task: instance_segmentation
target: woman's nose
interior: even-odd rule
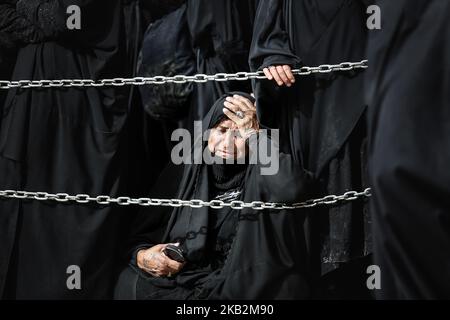
[[[227,150],[233,149],[234,143],[234,132],[233,134],[232,130],[228,130],[226,133],[225,137],[224,146]]]

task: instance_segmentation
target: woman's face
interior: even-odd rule
[[[240,136],[239,131],[237,125],[233,121],[229,120],[224,120],[211,130],[211,132],[208,141],[208,145],[209,151],[218,157],[225,159],[240,159],[245,157],[246,151],[246,146],[245,139]]]

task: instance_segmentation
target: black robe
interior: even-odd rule
[[[256,91],[259,120],[263,125],[281,130],[281,137],[291,142],[291,148],[321,183],[321,190],[316,196],[331,194],[341,194],[350,190],[360,190],[366,186],[365,157],[365,105],[363,95],[363,75],[361,71],[299,76],[293,88],[280,88],[272,81],[256,81]],[[293,67],[333,64],[349,61],[360,61],[365,59],[366,27],[365,7],[360,1],[350,0],[329,1],[323,0],[308,1],[302,0],[261,0],[255,20],[254,35],[250,56],[250,62],[253,72],[274,65],[289,65]],[[319,263],[316,269],[324,273],[335,269],[342,263],[367,255],[370,251],[370,238],[369,215],[363,203],[358,202],[334,207],[311,210],[310,229],[311,240],[310,247],[313,260]]]
[[[193,75],[196,71],[196,61],[190,40],[191,39],[187,28],[186,9],[186,5],[182,5],[181,7],[160,19],[150,24],[145,34],[141,52],[139,57],[138,72],[139,76],[146,77],[151,77],[157,75],[171,76],[178,75]],[[190,100],[190,96],[196,84],[192,83],[180,84],[178,83],[167,83],[162,85],[152,86],[139,86],[144,107],[146,111],[152,118],[170,123],[176,123],[177,120],[185,118],[189,110],[187,106]]]
[[[261,210],[243,209],[242,211],[232,210],[231,216],[237,216],[238,223],[224,266],[215,270],[191,267],[199,265],[211,258],[211,249],[212,244],[208,241],[213,233],[210,222],[212,215],[217,214],[207,207],[198,208],[180,207],[171,211],[160,212],[150,209],[143,211],[142,216],[137,222],[140,227],[132,239],[130,252],[133,256],[140,248],[146,248],[156,244],[180,241],[181,247],[185,250],[188,263],[180,273],[171,278],[153,278],[136,267],[132,267],[139,276],[125,276],[119,286],[129,286],[128,291],[138,291],[137,298],[160,299],[296,299],[307,298],[310,294],[305,236],[302,227],[305,215],[301,210],[279,210],[269,209]],[[261,175],[259,164],[248,164],[243,182],[242,192],[238,199],[246,202],[257,201],[291,203],[302,201],[309,196],[314,184],[311,174],[303,169],[300,161],[292,154],[285,152],[280,154],[280,164],[278,173],[274,175]],[[191,199],[210,200],[211,181],[207,164],[184,166],[180,183],[175,198],[186,200]],[[224,97],[217,101],[203,121],[203,128],[209,128],[214,119],[222,112]],[[173,181],[175,172],[181,168],[171,168],[162,180]],[[163,234],[158,227],[158,222],[167,223]],[[131,298],[133,294],[124,295],[121,289],[118,298]],[[168,182],[169,187],[175,184]],[[132,266],[136,262],[132,258]]]
[[[15,61],[15,57],[17,48],[22,45],[39,41],[43,39],[42,31],[30,21],[16,11],[15,7],[17,0],[3,0],[0,4],[0,80],[10,80]],[[0,114],[3,107],[3,103],[7,93],[7,90],[0,90]]]
[[[257,0],[223,0],[219,1],[201,0],[188,0],[186,16],[193,49],[196,57],[196,73],[208,74],[225,73],[233,73],[243,71],[249,71],[248,57],[252,36],[253,22],[256,11]],[[193,121],[201,121],[218,98],[229,91],[241,91],[248,92],[252,89],[249,81],[214,82],[196,84],[190,106],[190,113],[184,125],[188,128],[192,128]]]
[[[33,191],[80,193],[115,196],[128,194],[127,167],[128,149],[133,143],[127,144],[130,87],[76,88],[31,90],[10,89],[3,111],[0,128],[0,188]],[[0,293],[8,298],[27,299],[50,299],[111,298],[114,277],[113,269],[121,241],[130,216],[124,208],[109,206],[66,204],[1,199],[0,204]],[[137,54],[137,44],[139,7],[137,1],[103,0],[72,1],[66,0],[42,1],[21,1],[19,11],[43,31],[47,40],[25,46],[19,50],[12,79],[96,79],[133,76]],[[66,8],[70,5],[79,5],[82,12],[82,30],[66,30]],[[66,271],[72,264],[81,268],[81,290],[69,290],[65,284],[69,276]]]
[[[372,204],[374,243],[374,262],[381,268],[381,290],[376,290],[379,299],[450,299],[450,173],[448,167],[450,160],[450,42],[450,2],[437,0],[393,1],[374,1],[380,7],[382,15],[382,29],[371,31],[367,50],[371,66],[368,72],[366,95],[370,108],[370,169],[373,192]]]
[[[212,74],[219,73],[230,73],[242,71],[249,71],[248,56],[252,35],[253,21],[256,10],[256,0],[223,0],[219,1],[199,0],[188,0],[186,4],[174,12],[149,25],[145,36],[140,60],[139,75],[148,77],[158,75],[171,76],[177,74],[192,75],[196,73]],[[250,81],[233,81],[229,82],[214,82],[190,84],[168,84],[157,86],[140,88],[145,109],[151,117],[152,127],[160,127],[158,137],[168,147],[160,153],[165,155],[169,154],[173,144],[170,137],[173,130],[182,127],[193,131],[194,121],[201,121],[208,111],[210,107],[219,97],[227,92],[235,90],[250,92],[251,88]],[[181,1],[168,1],[177,3]]]

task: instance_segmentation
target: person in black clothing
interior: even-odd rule
[[[196,60],[196,73],[204,74],[231,73],[249,71],[248,56],[252,38],[254,17],[256,12],[257,0],[223,0],[219,1],[199,0],[188,0],[186,14],[188,30]],[[193,121],[201,121],[215,101],[224,94],[231,91],[243,91],[247,92],[251,90],[251,81],[213,82],[196,85],[191,99],[189,115],[184,123],[185,127],[192,129]]]
[[[311,171],[320,183],[317,197],[333,194],[341,194],[350,190],[361,190],[367,187],[367,175],[366,130],[363,71],[342,72],[325,74],[315,74],[294,78],[291,72],[292,68],[364,60],[367,34],[366,19],[366,5],[360,0],[316,1],[296,0],[261,0],[257,11],[250,57],[251,71],[263,71],[273,81],[261,80],[256,81],[255,93],[258,107],[258,117],[262,125],[280,129],[281,139],[289,138],[307,170]],[[308,219],[309,249],[318,280],[317,298],[340,298],[369,297],[365,283],[361,283],[360,275],[353,277],[347,272],[340,273],[348,262],[359,265],[361,275],[370,261],[371,241],[370,217],[367,203],[359,201],[332,207],[328,206],[312,210]]]
[[[130,266],[123,272],[116,289],[116,299],[299,299],[310,297],[305,238],[302,227],[305,215],[300,211],[266,209],[262,210],[244,209],[239,211],[228,206],[221,209],[180,207],[171,212],[159,213],[170,217],[168,221],[163,218],[164,233],[159,229],[154,217],[158,214],[153,208],[142,211],[141,219],[136,220],[139,226],[130,242]],[[260,175],[261,164],[249,164],[248,158],[243,164],[237,160],[248,157],[256,151],[256,139],[250,138],[258,136],[259,125],[256,119],[256,111],[253,98],[248,94],[237,92],[225,95],[217,101],[203,121],[203,128],[211,130],[202,150],[208,149],[215,159],[234,159],[234,163],[184,164],[181,180],[175,198],[186,200],[195,199],[209,200],[218,199],[228,202],[232,200],[294,203],[306,198],[312,191],[314,183],[310,174],[302,168],[302,164],[291,154],[285,151],[279,155],[279,171],[273,175]],[[186,264],[169,259],[163,252],[168,244],[178,245],[184,253]],[[224,107],[236,112],[242,111],[246,117],[240,119]],[[170,186],[172,182],[164,175],[161,180]],[[259,133],[260,140],[264,133]]]
[[[43,39],[43,35],[42,31],[26,18],[18,13],[15,5],[18,0],[4,0],[0,5],[0,80],[10,80],[15,61],[16,50],[19,46],[30,43],[35,43]],[[7,92],[6,90],[0,90],[0,116],[2,113],[3,105]]]
[[[131,87],[25,89],[12,89],[8,91],[0,123],[0,190],[8,189],[60,193],[120,196],[137,194],[135,167],[135,140],[131,138],[136,127],[136,116]],[[112,297],[116,266],[121,243],[134,212],[113,206],[66,204],[0,199],[0,296],[10,299],[106,299]],[[14,80],[75,79],[98,79],[134,76],[142,32],[141,9],[138,0],[20,0],[8,2],[8,7],[2,3],[1,15],[12,20],[0,20],[3,31],[0,36],[9,43],[21,42],[17,55],[17,62],[10,78]],[[67,7],[77,5],[81,10],[81,29],[69,30],[66,25]],[[69,290],[66,284],[68,267],[74,265],[81,268],[81,290]]]
[[[248,59],[253,30],[253,24],[258,0],[223,0],[219,1],[201,0],[186,0],[182,6],[175,11],[150,24],[144,37],[139,64],[138,76],[149,77],[160,75],[165,76],[203,74],[230,73],[250,70]],[[139,86],[144,107],[151,118],[147,138],[152,145],[159,144],[162,140],[166,147],[158,147],[160,156],[167,159],[174,144],[171,140],[171,133],[178,128],[186,128],[193,133],[195,121],[201,121],[217,99],[224,94],[231,91],[251,91],[251,81],[235,81],[179,84],[167,84],[155,86]]]
[[[382,11],[382,29],[370,31],[367,52],[371,66],[368,70],[368,79],[366,87],[366,97],[369,105],[370,167],[372,191],[371,211],[373,215],[374,261],[381,269],[381,288],[375,291],[378,299],[450,299],[450,173],[448,166],[450,162],[450,42],[450,2],[437,0],[391,1],[375,1]]]

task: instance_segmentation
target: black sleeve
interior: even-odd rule
[[[300,65],[300,58],[293,53],[290,46],[289,35],[286,29],[286,22],[285,1],[281,0],[260,0],[255,20],[253,38],[250,53],[250,65],[253,71],[260,70],[266,67],[274,65],[282,65],[286,64],[294,67]]]
[[[161,241],[165,232],[167,221],[171,214],[165,208],[153,207],[148,207],[150,208],[143,207],[136,217],[130,229],[128,240],[126,245],[127,249],[125,253],[125,259],[135,266],[136,264],[137,253],[141,250],[149,248],[161,243]]]
[[[253,38],[249,58],[252,71],[259,71],[266,67],[285,64],[294,67],[299,67],[302,61],[294,52],[292,45],[292,36],[289,32],[294,14],[289,10],[293,0],[260,0],[256,14]],[[275,82],[263,79],[253,81],[253,88],[256,99],[257,113],[260,125],[271,129],[279,130],[280,136],[280,151],[293,157],[298,163],[302,163],[302,150],[299,144],[299,138],[298,126],[294,126],[295,114],[295,110],[292,106],[296,105],[298,100],[297,91],[291,88],[279,87]]]
[[[144,250],[152,247],[154,245],[148,244],[141,244],[143,245],[136,246],[133,250],[129,252],[129,258],[130,256],[129,264],[134,265],[132,266],[138,267],[137,260],[137,255],[140,250]]]
[[[136,216],[130,229],[127,243],[126,259],[132,264],[136,264],[136,255],[139,250],[151,247],[162,243],[173,208],[165,206],[150,206],[141,208]],[[149,197],[156,199],[170,199],[175,198],[178,190],[179,180],[182,175],[184,167],[183,165],[177,165],[169,164],[163,171],[152,189],[149,193]]]

